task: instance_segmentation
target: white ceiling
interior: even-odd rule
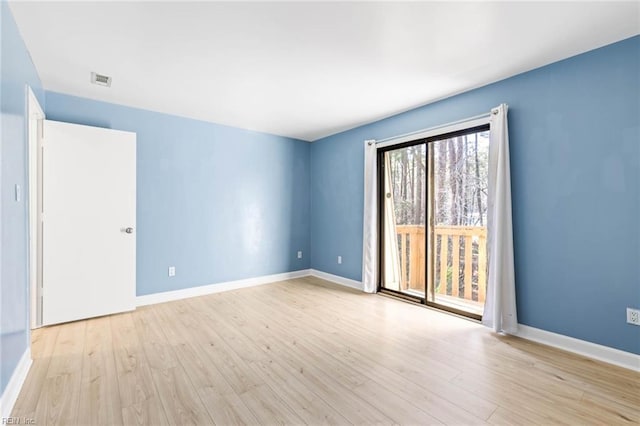
[[[638,34],[640,30],[640,2],[521,2],[303,3],[67,2],[11,2],[10,6],[45,88],[53,91],[308,140],[313,140],[406,110]],[[91,70],[114,77],[111,89],[89,84]]]

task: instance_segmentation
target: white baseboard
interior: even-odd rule
[[[310,275],[310,269],[257,277],[235,281],[225,282],[165,292],[139,296],[136,297],[136,306],[142,306],[189,298],[232,290],[273,283],[290,279],[298,278]]]
[[[362,282],[339,276],[313,269],[310,269],[309,275],[339,284],[345,286],[363,291],[363,286]]]
[[[27,348],[20,359],[0,399],[0,418],[5,419],[9,418],[28,373],[32,362],[30,348]]]
[[[522,338],[581,355],[601,361],[636,371],[640,371],[640,355],[635,354],[601,345],[574,338],[524,325],[518,324],[518,331],[515,335]]]

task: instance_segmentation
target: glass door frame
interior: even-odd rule
[[[428,292],[435,292],[433,268],[435,263],[432,258],[433,237],[434,233],[430,231],[434,226],[431,210],[432,190],[434,183],[430,176],[433,168],[429,154],[429,143],[440,141],[460,136],[487,131],[490,131],[490,123],[472,126],[459,130],[437,134],[436,135],[387,146],[377,149],[377,178],[378,192],[377,196],[378,222],[378,291],[389,294],[434,308],[472,319],[480,321],[483,316],[431,301],[427,296]],[[424,296],[420,297],[383,287],[385,245],[384,232],[385,210],[384,206],[385,192],[385,153],[392,151],[423,144],[425,145],[425,181],[426,187],[424,200],[425,206],[425,287]]]

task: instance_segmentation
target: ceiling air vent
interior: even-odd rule
[[[111,85],[112,78],[108,76],[99,74],[92,71],[91,76],[91,82],[95,84],[104,86],[108,87],[112,86]]]

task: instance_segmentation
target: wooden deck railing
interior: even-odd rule
[[[435,255],[433,271],[436,294],[447,295],[471,301],[484,302],[486,290],[486,227],[448,226],[436,226],[433,244],[435,248]],[[426,276],[425,235],[425,227],[417,225],[397,225],[397,229],[402,289],[412,289],[424,293]]]

